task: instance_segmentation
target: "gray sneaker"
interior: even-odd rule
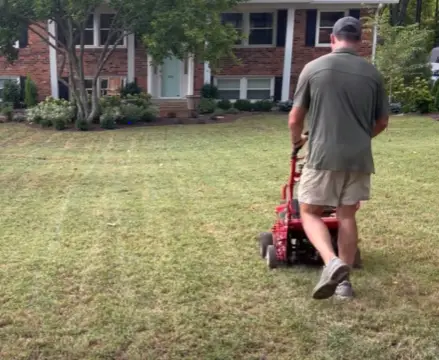
[[[337,287],[335,291],[335,296],[339,299],[344,300],[348,300],[353,298],[354,296],[354,292],[351,284],[349,280],[343,280]]]
[[[336,256],[325,266],[323,270],[319,281],[315,287],[312,295],[314,299],[326,299],[330,297],[334,294],[338,284],[347,279],[349,275],[349,266]]]

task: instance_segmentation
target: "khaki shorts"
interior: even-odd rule
[[[361,201],[369,200],[370,196],[370,183],[371,175],[367,173],[337,171],[319,170],[311,169],[304,167],[301,176],[298,191],[298,198],[299,202],[311,205],[330,206],[336,207],[342,205],[354,205]]]

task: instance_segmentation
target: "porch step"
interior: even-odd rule
[[[180,117],[187,118],[189,115],[187,100],[185,99],[174,99],[170,100],[166,99],[152,99],[154,104],[159,107],[159,117]]]

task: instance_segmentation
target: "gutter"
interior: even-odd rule
[[[375,14],[375,21],[373,29],[373,34],[372,53],[372,62],[375,66],[376,58],[376,53],[377,43],[378,31],[379,13],[383,6],[383,5],[381,2],[378,6],[378,7]]]

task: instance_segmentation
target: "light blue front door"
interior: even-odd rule
[[[173,98],[181,96],[180,91],[180,84],[181,62],[175,57],[165,59],[162,66],[161,91],[161,97],[168,98]]]

